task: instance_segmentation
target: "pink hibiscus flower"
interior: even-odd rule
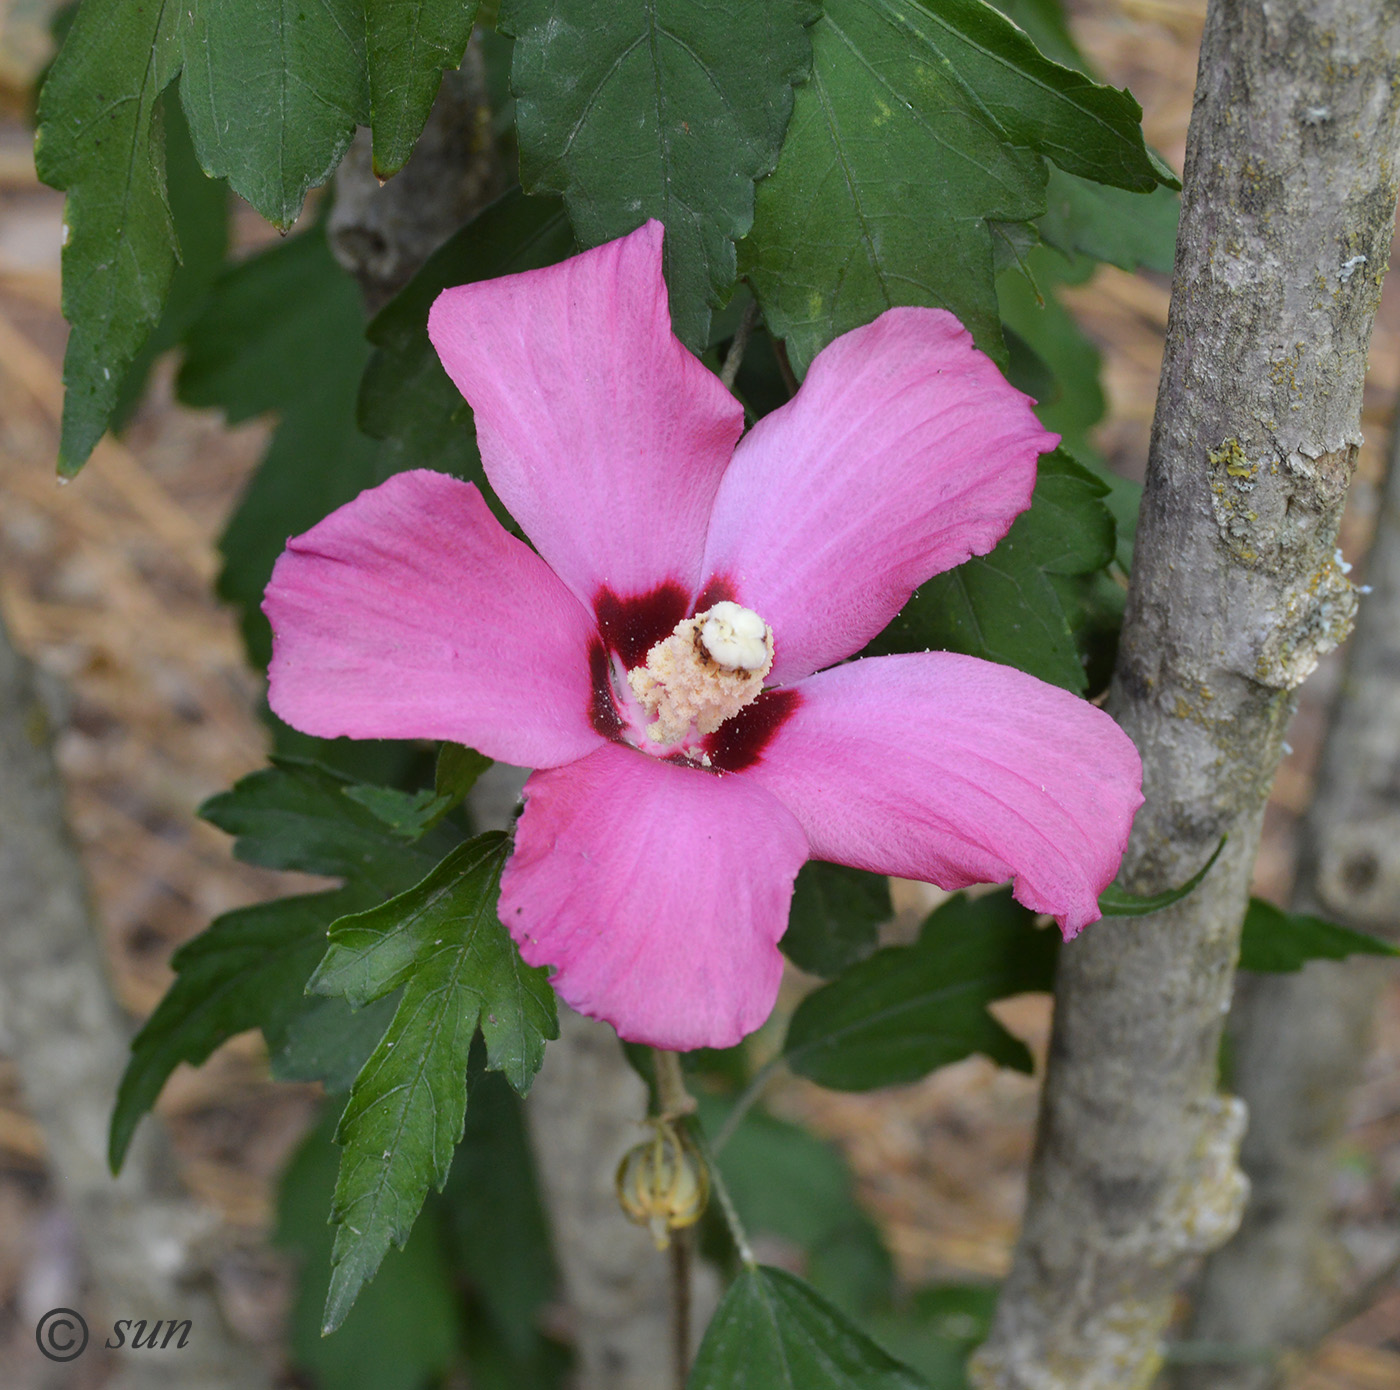
[[[1011,668],[937,651],[848,661],[892,619],[919,583],[995,545],[1031,498],[1037,456],[1057,443],[948,312],[895,308],[821,351],[796,397],[744,436],[742,407],[672,334],[661,265],[662,227],[653,221],[631,235],[548,268],[446,290],[434,304],[428,328],[445,368],[473,408],[484,471],[535,549],[501,528],[474,486],[427,470],[395,475],[288,543],[263,604],[275,634],[269,702],[289,725],[322,737],[451,739],[533,772],[501,885],[500,913],[527,962],[554,966],[554,987],[577,1010],[610,1021],[624,1038],[677,1050],[731,1045],[764,1022],[777,996],[793,878],[811,857],[954,888],[1012,878],[1021,903],[1057,917],[1067,938],[1098,917],[1097,896],[1114,876],[1140,796],[1140,761],[1128,737],[1098,708]]]

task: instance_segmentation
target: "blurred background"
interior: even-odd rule
[[[263,764],[269,744],[233,617],[212,596],[217,538],[267,441],[267,421],[227,430],[218,414],[181,407],[173,398],[174,363],[161,360],[121,442],[106,440],[77,482],[59,486],[54,473],[65,327],[58,307],[62,198],[35,179],[30,118],[34,78],[50,55],[51,0],[0,0],[0,610],[16,644],[38,667],[58,717],[56,750],[117,1000],[135,1026],[166,989],[170,952],[224,910],[286,891],[286,880],[234,862],[225,837],[193,815],[201,800]],[[911,1087],[870,1095],[837,1095],[791,1079],[772,1092],[772,1109],[835,1141],[854,1172],[859,1202],[879,1226],[903,1280],[994,1281],[1010,1266],[1036,1107],[1036,1082],[973,1057]],[[218,1217],[210,1263],[225,1316],[283,1385],[303,1384],[285,1349],[296,1262],[272,1246],[278,1176],[318,1112],[315,1088],[269,1082],[261,1038],[249,1034],[224,1047],[201,1070],[179,1069],[157,1106],[173,1140],[179,1184]],[[1352,1319],[1292,1374],[1295,1390],[1379,1390],[1400,1385],[1400,976],[1392,975],[1334,1187],[1359,1288]],[[60,1367],[37,1355],[33,1324],[51,1306],[81,1306],[85,1276],[77,1229],[58,1201],[45,1133],[32,1117],[0,1032],[0,1384],[10,1390],[104,1385],[113,1367],[97,1355]],[[1180,170],[1205,0],[1078,0],[1071,6],[1074,35],[1104,76],[1144,104],[1147,138]],[[1102,353],[1109,412],[1096,441],[1116,469],[1142,477],[1169,299],[1166,278],[1104,269],[1064,294]],[[1363,422],[1367,439],[1342,536],[1346,557],[1363,568],[1400,378],[1400,288],[1391,280],[1377,322]],[[1305,686],[1288,757],[1273,794],[1255,891],[1285,903],[1292,874],[1294,821],[1309,800],[1311,768],[1338,670],[1334,656]],[[1029,996],[997,1007],[1002,1021],[1043,1056],[1049,1001]],[[274,235],[246,208],[233,221],[236,254],[266,243]],[[896,903],[917,904],[916,892],[897,888]]]

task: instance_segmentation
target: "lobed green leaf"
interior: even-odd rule
[[[177,246],[165,184],[165,152],[160,97],[179,70],[181,5],[174,0],[85,0],[47,77],[39,101],[35,159],[40,179],[66,192],[62,308],[71,330],[64,361],[64,400],[58,466],[61,476],[75,476],[95,448],[117,403],[126,372],[161,314],[176,266]]]
[[[270,767],[244,777],[231,789],[207,800],[199,809],[200,816],[236,838],[233,851],[236,858],[266,867],[361,881],[386,896],[402,891],[432,869],[445,842],[439,840],[409,847],[379,817],[346,794],[356,788],[348,779],[315,763],[295,758],[276,758]]]
[[[341,996],[357,1008],[400,988],[403,994],[389,1027],[354,1084],[336,1135],[344,1150],[332,1215],[337,1227],[325,1321],[327,1333],[339,1325],[392,1242],[402,1245],[430,1186],[442,1189],[465,1120],[467,1063],[478,1026],[486,1043],[488,1067],[502,1071],[515,1089],[524,1093],[541,1061],[545,1040],[557,1035],[553,996],[544,971],[525,967],[496,913],[500,874],[510,845],[505,836],[492,832],[457,848],[417,886],[380,906],[342,919],[331,926],[329,947],[308,988]]]
[[[1300,970],[1309,960],[1322,959],[1340,960],[1355,954],[1395,956],[1400,954],[1393,944],[1364,933],[1306,914],[1287,913],[1260,898],[1251,898],[1243,924],[1239,969],[1263,972],[1290,972]]]
[[[466,747],[449,742],[442,745],[438,757],[434,787],[409,793],[400,789],[362,784],[344,788],[345,794],[368,810],[399,836],[410,841],[417,840],[440,823],[465,797],[481,774],[492,765],[492,760]]]
[[[992,223],[1025,223],[1046,212],[1044,155],[1072,174],[1142,192],[1174,179],[1143,145],[1139,108],[1132,98],[1046,59],[1021,30],[981,0],[826,0],[823,17],[813,29],[813,78],[800,90],[778,168],[759,188],[753,231],[740,248],[740,267],[758,294],[769,330],[782,339],[799,376],[821,346],[897,304],[949,308],[967,325],[982,349],[1005,361],[997,313]]]
[[[391,1252],[379,1275],[333,1339],[321,1336],[321,1313],[327,1290],[333,1231],[324,1218],[333,1196],[338,1164],[332,1124],[323,1120],[298,1149],[281,1178],[274,1243],[297,1256],[299,1275],[288,1319],[288,1339],[298,1370],[313,1372],[318,1390],[422,1390],[425,1385],[439,1383],[460,1360],[460,1296],[443,1237],[445,1221],[423,1220],[402,1251]]]
[[[829,979],[876,949],[879,926],[893,915],[887,878],[842,865],[813,860],[803,866],[796,879],[787,930],[780,942],[784,954],[803,970]]]
[[[181,34],[183,49],[182,101],[201,166],[210,177],[223,178],[271,223],[285,231],[298,219],[308,189],[327,180],[352,140],[355,128],[369,117],[363,0],[307,0],[291,6],[284,0],[195,0],[190,4],[171,7],[189,13]]]
[[[374,173],[384,180],[396,173],[407,161],[427,119],[444,71],[458,68],[462,62],[478,8],[477,0],[363,0],[367,47],[370,120]]]
[[[198,165],[174,84],[163,95],[159,116],[164,126],[168,199],[181,254],[160,319],[126,371],[110,420],[110,429],[121,430],[140,403],[153,365],[161,354],[176,346],[202,311],[226,261],[229,232],[229,192],[225,183],[207,178]]]
[[[930,649],[951,650],[1010,665],[1078,693],[1085,691],[1087,677],[1058,579],[1091,573],[1113,559],[1115,542],[1114,519],[1102,501],[1109,489],[1063,450],[1042,457],[1031,507],[1013,523],[1006,537],[986,556],[974,558],[922,585],[895,620],[867,649],[871,654]]]
[[[845,1316],[794,1275],[769,1267],[744,1268],[729,1288],[706,1333],[688,1381],[688,1390],[928,1390],[927,1382],[879,1348]]]
[[[1034,928],[1034,914],[1013,901],[1009,888],[975,898],[957,895],[930,914],[913,946],[884,948],[804,999],[792,1017],[783,1056],[794,1071],[822,1085],[841,1090],[863,1090],[913,1081],[942,1066],[978,1051],[1003,1066],[1029,1072],[1033,1062],[1024,1044],[1005,1030],[986,1009],[990,1002],[1020,992],[1051,989],[1057,949],[1056,934]]]
[[[697,5],[690,0],[619,0],[581,12],[571,0],[505,0],[499,26],[517,39],[512,71],[523,184],[528,191],[562,193],[578,240],[590,247],[632,231],[650,216],[666,224],[665,267],[676,334],[697,353],[707,345],[710,310],[724,302],[737,274],[734,242],[748,233],[754,218],[754,182],[774,169],[792,108],[792,85],[809,71],[811,6],[787,0],[732,6]]]
[[[443,840],[431,839],[410,847],[344,793],[354,784],[314,764],[287,758],[241,780],[233,789],[209,799],[200,810],[206,819],[235,836],[234,854],[252,864],[343,878],[346,886],[331,892],[284,898],[225,914],[173,955],[176,979],[136,1038],[120,1087],[109,1140],[111,1164],[119,1168],[138,1120],[149,1110],[176,1064],[199,1065],[228,1037],[260,1027],[283,1074],[347,1085],[341,1074],[357,1055],[361,1060],[380,1038],[389,1018],[349,1018],[343,1003],[304,999],[308,979],[324,952],[330,923],[412,885],[433,867]]]
[[[327,927],[334,919],[365,904],[367,895],[360,889],[340,889],[331,892],[285,898],[230,912],[216,919],[208,929],[181,947],[171,959],[176,978],[132,1043],[132,1052],[120,1084],[109,1133],[109,1161],[114,1172],[120,1169],[138,1121],[150,1110],[166,1081],[180,1063],[200,1066],[219,1045],[237,1034],[257,1028],[276,1034],[302,1010],[305,983],[324,951]]]

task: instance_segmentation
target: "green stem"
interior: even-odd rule
[[[671,1244],[671,1263],[673,1306],[673,1363],[676,1390],[685,1390],[689,1378],[690,1350],[692,1231],[688,1229],[674,1232]]]
[[[750,337],[757,318],[758,306],[756,299],[751,299],[745,310],[722,365],[720,373],[720,380],[727,390],[732,390]]]
[[[690,1230],[672,1232],[671,1246],[671,1274],[674,1383],[676,1390],[684,1390],[688,1381],[690,1357],[691,1271]],[[660,1120],[681,1120],[696,1110],[696,1104],[686,1087],[679,1053],[653,1048],[652,1052],[658,1112]]]
[[[659,1117],[672,1119],[695,1112],[696,1103],[687,1090],[678,1053],[653,1048],[652,1052]]]
[[[750,1269],[757,1269],[757,1262],[748,1241],[747,1234],[735,1208],[718,1166],[713,1149],[697,1123],[690,1127],[690,1134],[707,1166],[711,1190],[718,1201],[736,1250],[743,1264]]]
[[[784,1058],[780,1055],[771,1059],[758,1070],[732,1106],[712,1143],[712,1151],[717,1154],[721,1152],[747,1113],[758,1099],[775,1073],[784,1064]]]

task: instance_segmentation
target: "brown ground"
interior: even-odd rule
[[[254,712],[258,688],[242,664],[233,621],[209,596],[214,538],[262,448],[263,426],[226,433],[216,418],[173,405],[167,369],[123,445],[106,443],[77,483],[60,488],[53,478],[64,325],[58,312],[59,196],[36,185],[24,124],[13,116],[0,124],[0,607],[19,644],[66,689],[69,709],[58,750],[121,1001],[139,1019],[164,991],[169,952],[223,910],[273,892],[273,877],[233,863],[224,837],[192,816],[198,801],[262,763],[266,742]],[[1036,1097],[1034,1082],[975,1059],[941,1071],[923,1084],[879,1095],[845,1096],[790,1085],[777,1103],[841,1142],[905,1275],[912,1279],[995,1277],[1006,1270],[1020,1207]],[[286,1279],[257,1243],[267,1229],[273,1180],[315,1104],[309,1090],[269,1084],[258,1044],[240,1038],[201,1070],[178,1072],[159,1106],[176,1136],[185,1183],[224,1215],[246,1252],[226,1260],[222,1280],[231,1316],[249,1337],[273,1349]],[[18,1390],[41,1384],[32,1323],[71,1283],[71,1235],[51,1200],[43,1137],[27,1117],[12,1068],[0,1057],[0,1383]],[[1180,168],[1204,4],[1149,0],[1084,0],[1076,30],[1102,71],[1143,101],[1149,138]],[[1074,295],[1083,322],[1104,348],[1112,414],[1100,442],[1121,468],[1142,472],[1168,298],[1164,284],[1107,270]],[[1372,1267],[1391,1257],[1400,1171],[1400,983],[1388,994],[1337,1186],[1356,1255]],[[1295,1390],[1372,1390],[1400,1385],[1400,1285],[1391,1277],[1299,1373]],[[1363,554],[1400,370],[1400,292],[1392,281],[1376,332],[1365,422],[1368,439],[1343,539],[1350,559]],[[1306,688],[1291,757],[1279,779],[1258,881],[1272,897],[1287,892],[1293,817],[1306,802],[1324,695],[1336,676],[1324,670]],[[0,0],[0,88],[11,92],[38,48],[26,16],[43,9],[42,0]],[[1002,1018],[1043,1052],[1049,1005],[1028,998],[1006,1004]]]

